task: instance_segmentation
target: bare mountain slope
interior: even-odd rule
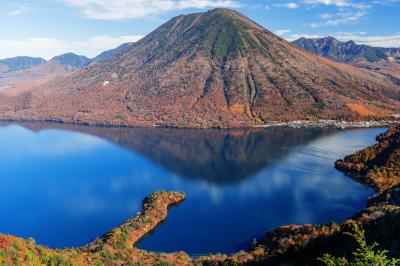
[[[0,98],[0,117],[18,119],[53,120],[84,122],[94,124],[133,125],[145,126],[156,125],[166,125],[192,127],[226,127],[249,126],[275,120],[316,119],[320,118],[347,119],[359,118],[363,115],[356,106],[366,109],[368,115],[382,115],[399,111],[400,105],[398,99],[400,88],[382,75],[330,61],[299,49],[235,11],[224,9],[216,9],[208,12],[175,17],[138,42],[131,45],[122,53],[115,54],[105,60],[85,68],[69,76],[52,81],[36,89],[11,98],[6,96]]]

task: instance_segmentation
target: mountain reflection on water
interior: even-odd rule
[[[0,222],[0,232],[25,237],[33,237],[40,243],[55,247],[77,246],[85,244],[131,216],[140,209],[142,198],[153,191],[159,189],[183,191],[187,193],[187,201],[177,208],[172,209],[166,222],[137,246],[141,248],[164,252],[184,250],[190,253],[234,252],[247,247],[253,237],[257,237],[275,226],[294,223],[317,223],[344,219],[363,207],[367,197],[373,192],[334,170],[333,164],[336,159],[373,142],[375,135],[384,129],[371,129],[355,130],[274,128],[264,129],[204,130],[156,128],[108,128],[49,123],[4,123],[0,130],[0,168],[2,172],[0,194],[0,212],[5,219]]]
[[[255,174],[270,164],[288,154],[291,148],[304,145],[318,138],[336,133],[338,130],[326,128],[320,129],[315,128],[311,129],[280,128],[268,129],[235,129],[229,130],[207,129],[202,130],[190,129],[158,128],[122,128],[92,127],[69,124],[43,123],[23,123],[20,125],[35,131],[46,129],[65,129],[84,133],[99,137],[110,141],[144,156],[153,162],[167,169],[180,177],[206,181],[217,185],[229,184],[241,181]]]

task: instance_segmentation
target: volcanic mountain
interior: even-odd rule
[[[304,51],[273,34],[238,12],[226,9],[216,9],[206,12],[175,17],[139,41],[104,60],[86,67],[71,75],[58,78],[39,87],[11,97],[4,95],[0,98],[0,117],[7,119],[51,120],[100,124],[147,126],[162,125],[188,127],[231,127],[250,126],[276,121],[325,118],[334,119],[355,119],[365,115],[384,115],[400,111],[400,88],[383,75],[336,63]]]

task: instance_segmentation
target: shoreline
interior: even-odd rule
[[[322,119],[318,120],[295,120],[287,122],[271,121],[268,123],[260,125],[233,127],[209,126],[211,127],[191,126],[167,125],[129,125],[108,123],[81,121],[69,121],[54,119],[22,119],[0,118],[0,122],[21,123],[27,122],[34,123],[48,123],[72,125],[78,125],[92,127],[117,128],[165,128],[188,129],[231,129],[242,129],[263,128],[280,127],[303,128],[332,128],[343,129],[362,128],[387,127],[398,124],[400,123],[400,119],[396,117],[392,119],[376,120],[351,121],[335,120],[326,120]]]

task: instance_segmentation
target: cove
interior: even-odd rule
[[[339,222],[365,207],[367,197],[373,194],[372,190],[350,179],[334,169],[334,161],[373,143],[374,136],[386,129],[372,129],[342,130],[323,128],[296,129],[288,128],[218,130],[198,130],[155,128],[106,128],[44,123],[3,123],[0,128],[0,214],[0,233],[35,239],[37,243],[56,248],[79,246],[86,244],[132,216],[141,209],[141,201],[148,194],[159,189],[185,192],[187,196],[185,202],[170,210],[168,218],[159,228],[140,242],[137,247],[154,251],[169,252],[182,250],[194,255],[220,252],[231,253],[247,248],[254,238],[258,238],[273,227],[289,224],[320,223],[335,221]]]

